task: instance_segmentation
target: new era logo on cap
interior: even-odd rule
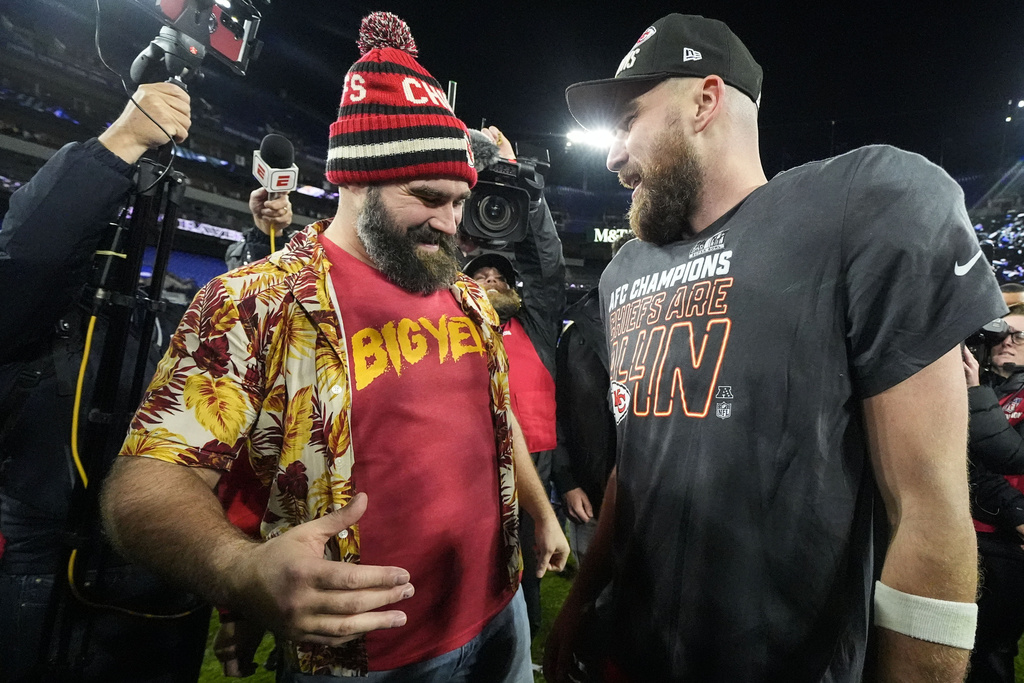
[[[702,54],[698,51],[692,48],[686,47],[683,52],[683,62],[702,60]]]

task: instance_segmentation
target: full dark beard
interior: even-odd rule
[[[379,188],[372,187],[367,190],[366,200],[357,220],[357,234],[367,254],[381,273],[396,285],[410,292],[428,294],[449,286],[454,282],[458,272],[457,245],[455,237],[435,230],[425,224],[410,228],[404,233],[380,198]],[[440,248],[435,252],[425,252],[416,247],[421,244],[436,244]]]
[[[495,290],[487,292],[488,299],[498,315],[500,320],[504,322],[514,316],[521,309],[521,298],[513,288],[506,291],[501,291]]]
[[[660,159],[641,170],[642,185],[634,197],[628,215],[630,226],[639,239],[661,246],[689,237],[694,234],[690,221],[702,191],[704,182],[704,169],[690,143],[686,139],[666,133],[653,147],[660,150]],[[629,177],[636,174],[627,167],[620,172],[620,176]]]

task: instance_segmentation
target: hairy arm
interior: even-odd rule
[[[881,577],[883,584],[902,592],[941,600],[974,603],[977,587],[977,549],[969,509],[966,456],[967,399],[959,347],[954,349],[910,378],[864,401],[865,420],[874,470],[893,530]],[[969,651],[922,641],[879,627],[879,680],[912,683],[918,681],[961,681],[966,673]]]
[[[561,571],[565,566],[569,553],[568,542],[551,506],[545,488],[540,479],[533,462],[521,430],[514,415],[509,412],[513,437],[513,457],[515,465],[515,476],[520,506],[530,515],[535,524],[535,533],[538,576],[542,576],[548,570]]]
[[[214,604],[227,605],[234,599],[230,568],[257,544],[228,521],[213,490],[222,473],[212,469],[186,467],[144,457],[118,457],[102,491],[101,507],[106,530],[116,546],[130,558],[157,569],[166,577],[187,586]]]
[[[407,621],[403,611],[371,611],[414,595],[408,572],[398,567],[378,567],[331,561],[324,558],[326,541],[357,522],[368,505],[366,494],[357,494],[346,508],[295,527],[266,542],[255,542],[229,523],[211,489],[220,476],[216,471],[182,466],[142,457],[119,457],[104,487],[101,502],[104,523],[116,546],[130,558],[158,571],[212,602],[239,610],[289,640],[336,646],[371,630],[401,626]]]

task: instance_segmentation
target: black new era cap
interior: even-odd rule
[[[746,94],[759,105],[763,72],[742,42],[723,22],[697,15],[671,14],[657,21],[644,32],[620,63],[614,78],[576,83],[566,89],[566,98],[571,114],[586,129],[605,122],[628,102],[666,78],[720,76],[724,82]]]

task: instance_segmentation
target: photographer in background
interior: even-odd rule
[[[1003,318],[987,325],[976,337],[981,362],[965,347],[963,354],[970,409],[969,434],[971,500],[983,578],[980,594],[977,633],[968,679],[972,683],[1013,683],[1017,644],[1024,632],[1024,478],[1024,395],[1024,304],[1015,303]]]
[[[270,230],[275,229],[275,245],[277,249],[283,248],[288,240],[298,230],[290,228],[293,218],[293,208],[288,194],[271,200],[268,191],[261,187],[251,193],[249,199],[249,208],[253,216],[255,225],[246,229],[243,233],[244,239],[229,246],[225,255],[225,262],[229,270],[264,258],[270,254]]]
[[[120,117],[97,138],[63,147],[13,196],[0,233],[0,288],[7,300],[0,312],[0,530],[5,540],[0,566],[0,681],[195,681],[201,665],[209,612],[198,600],[116,557],[102,542],[97,514],[81,543],[75,583],[88,604],[69,592],[67,558],[69,519],[71,495],[77,481],[70,448],[76,377],[83,352],[87,309],[80,303],[95,253],[108,231],[108,225],[133,189],[135,164],[147,150],[187,138],[190,122],[190,96],[176,85],[157,83],[140,86]],[[99,358],[106,325],[99,326],[93,342],[92,358]],[[81,414],[87,414],[92,398],[86,388]],[[91,364],[84,386],[92,387],[96,364]],[[173,620],[148,616],[189,613]]]
[[[513,252],[523,289],[517,289],[517,273],[510,260],[498,253],[487,253],[471,258],[462,271],[480,284],[501,320],[504,344],[509,357],[509,389],[513,408],[539,475],[546,488],[550,477],[554,450],[557,446],[555,388],[555,352],[565,306],[565,264],[560,240],[544,195],[542,177],[534,175],[534,181],[527,184],[530,197],[527,229],[524,238],[514,243]],[[509,140],[495,126],[470,132],[477,169],[483,171],[502,161],[516,162],[516,155]],[[530,621],[531,637],[536,635],[541,623],[540,582],[545,570],[538,567],[533,553],[524,552],[523,587]],[[533,519],[520,515],[520,531],[523,549],[530,549],[534,542]],[[474,191],[482,193],[486,185],[482,181]],[[471,201],[467,214],[481,204]],[[468,214],[463,223],[473,218]],[[464,244],[468,236],[461,234]]]

